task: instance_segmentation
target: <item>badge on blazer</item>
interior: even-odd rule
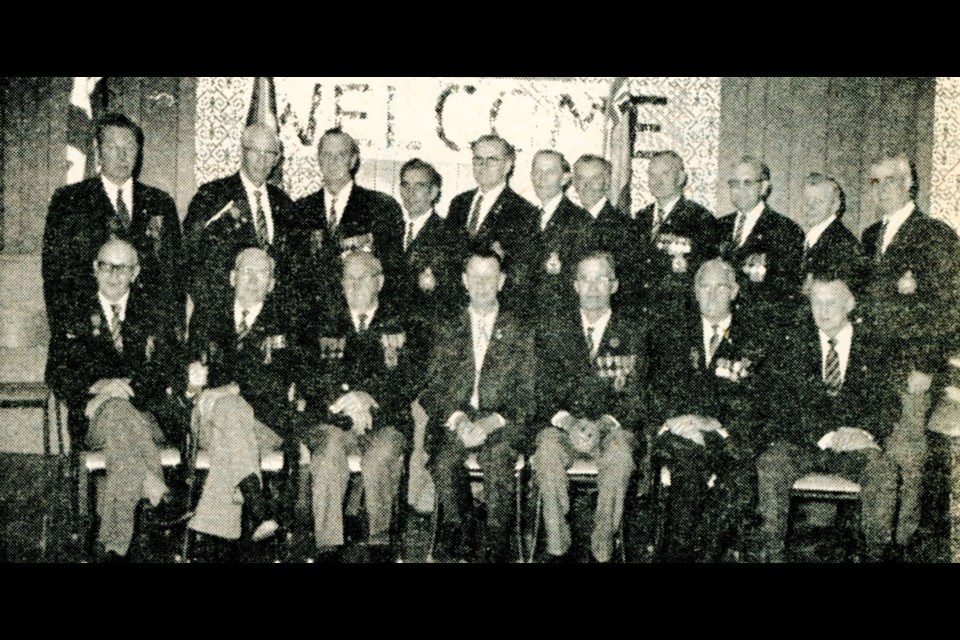
[[[618,349],[620,346],[620,342],[619,338],[615,337],[612,337],[609,342],[610,347],[613,349]]]
[[[432,292],[436,287],[436,279],[430,266],[427,266],[420,274],[418,282],[418,285],[421,290],[425,292]]]
[[[615,391],[620,392],[625,388],[627,378],[633,373],[636,365],[636,355],[614,355],[607,353],[601,356],[598,356],[596,361],[599,375],[602,379],[608,379],[612,380]]]
[[[264,364],[271,364],[273,351],[285,348],[287,345],[286,336],[283,334],[278,334],[276,335],[265,337],[260,349],[264,352]]]
[[[726,379],[732,382],[739,382],[749,376],[751,372],[750,367],[752,363],[747,357],[739,360],[733,360],[722,358],[717,361],[715,376]]]
[[[162,215],[152,215],[149,220],[146,230],[146,235],[153,240],[159,240],[161,236],[163,227],[163,219]]]
[[[341,258],[350,252],[361,251],[369,253],[373,253],[373,238],[372,233],[363,234],[342,239],[340,243],[341,249]]]
[[[319,341],[320,349],[320,357],[323,359],[330,359],[335,360],[342,359],[344,354],[346,339],[342,338],[321,337]]]
[[[145,361],[149,363],[152,361],[155,350],[155,339],[153,335],[147,337],[145,349]]]
[[[745,261],[742,271],[749,277],[752,282],[760,283],[764,281],[767,271],[767,256],[764,252],[760,254],[751,254]]]
[[[102,319],[99,313],[91,313],[92,335],[95,337],[99,337],[101,334]]]
[[[691,364],[694,371],[698,371],[700,369],[702,357],[698,349],[694,348],[691,348],[690,353]]]
[[[562,266],[558,253],[553,251],[544,265],[546,272],[552,275],[557,275],[561,272]]]
[[[384,358],[385,366],[389,369],[394,369],[398,364],[399,356],[399,352],[405,344],[405,333],[399,332],[400,333],[384,334],[381,337],[381,341],[384,351]]]
[[[899,280],[897,284],[898,292],[902,295],[912,295],[916,293],[918,284],[913,274],[912,270],[907,270]]]
[[[323,245],[324,234],[322,229],[312,230],[310,237],[310,249],[312,254],[319,252]]]

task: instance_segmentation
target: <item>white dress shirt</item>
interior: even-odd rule
[[[477,224],[478,229],[482,227],[487,217],[500,195],[506,187],[505,182],[482,194],[483,199],[480,207],[479,218]],[[476,203],[477,198],[482,195],[478,187],[472,199],[468,210],[467,223],[468,227],[470,223],[470,216]]]
[[[370,327],[375,314],[378,308],[376,305],[369,310],[362,312],[366,317],[365,318],[366,330]],[[359,332],[360,328],[360,318],[361,312],[350,309],[349,311],[355,331]]]
[[[116,211],[118,191],[122,189],[123,201],[128,213],[128,220],[132,220],[133,216],[133,202],[132,198],[133,182],[132,177],[127,179],[122,185],[117,185],[105,176],[101,174],[101,180],[108,197],[108,198]]]
[[[402,208],[404,223],[404,250],[409,249],[409,244],[406,244],[407,240],[407,231],[410,227],[411,222],[413,224],[412,233],[410,240],[411,245],[415,241],[422,229],[433,214],[433,209],[430,210],[415,218],[412,218],[406,209]]]
[[[765,207],[765,202],[761,200],[751,211],[745,214],[744,224],[742,234],[742,240],[739,246],[743,246],[752,232],[759,218],[763,212]],[[735,229],[736,220],[734,227]]]
[[[540,227],[541,231],[545,230],[564,196],[563,191],[542,205],[542,212],[540,218]]]
[[[608,201],[608,199],[604,196],[592,207],[588,211],[594,220],[598,219],[599,216]]]
[[[916,208],[915,203],[910,200],[906,205],[889,216],[885,216],[886,226],[883,238],[881,238],[880,253],[885,253],[889,245],[901,227]]]
[[[848,365],[852,342],[853,330],[852,324],[848,322],[838,333],[835,338],[836,344],[835,348],[838,355],[840,376],[841,382],[845,381],[845,375]],[[818,331],[820,339],[821,349],[821,378],[824,379],[826,374],[826,361],[829,348],[828,342],[829,338],[823,331]]]
[[[336,195],[335,220],[335,227],[339,227],[342,220],[344,210],[349,200],[354,183],[351,179]],[[334,195],[324,187],[324,198],[325,214],[328,220],[330,215],[333,204]]]
[[[246,324],[248,328],[253,327],[253,326],[263,307],[263,303],[262,302],[247,308]],[[243,317],[243,308],[239,301],[235,300],[233,316],[234,322],[234,328],[238,327]]]
[[[260,207],[263,212],[266,221],[268,242],[273,245],[274,239],[274,227],[268,193],[266,183],[257,187],[247,178],[241,169],[240,174],[246,195],[253,223],[255,227],[257,223],[256,218],[257,198],[256,194],[260,193]]]
[[[808,248],[815,246],[817,242],[829,226],[839,219],[836,214],[834,214],[816,225],[807,232],[805,243]]]
[[[655,223],[658,210],[661,212],[661,224],[667,220],[670,214],[676,206],[683,194],[680,194],[668,201],[662,208],[657,201],[654,202],[654,221]]]
[[[717,323],[701,316],[703,331],[703,349],[705,365],[709,367],[712,354],[709,351],[711,341],[714,335],[713,325],[717,325],[717,332],[720,337],[719,345],[727,334],[732,321],[732,314]]]
[[[112,305],[119,305],[120,309],[119,315],[121,323],[125,322],[126,316],[126,308],[130,293],[129,291],[123,295],[120,299],[114,302],[107,299],[102,293],[98,291],[98,298],[105,317],[106,317],[110,330],[113,331],[113,314]]]

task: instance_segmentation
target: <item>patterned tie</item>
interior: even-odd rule
[[[542,206],[539,210],[540,224],[542,232],[546,230],[547,226],[549,225],[550,219],[547,218],[545,209]]]
[[[719,330],[719,324],[711,324],[712,334],[708,347],[707,360],[708,363],[712,361],[721,341],[722,336]]]
[[[883,221],[879,232],[878,241],[875,254],[875,259],[878,263],[882,258],[886,250],[884,243],[885,236],[889,225],[889,219],[885,217]]]
[[[335,235],[336,231],[337,224],[337,213],[336,209],[337,199],[337,195],[331,196],[330,210],[328,213],[328,226],[331,236]]]
[[[663,220],[662,211],[659,205],[655,203],[653,215],[653,225],[651,231],[651,240],[656,241],[658,237],[660,228],[662,226]]]
[[[127,209],[124,200],[122,187],[117,192],[116,211],[118,216],[124,228],[128,228],[130,224],[130,215]]]
[[[241,313],[241,319],[237,326],[237,334],[238,340],[243,340],[250,332],[251,328],[247,321],[249,311],[247,309],[243,309]]]
[[[405,251],[408,251],[413,241],[413,234],[414,222],[410,221],[407,226],[407,230],[404,243],[404,247]]]
[[[478,194],[477,200],[471,212],[468,224],[468,230],[471,237],[475,237],[479,230],[479,217],[483,196],[482,194]]]
[[[480,376],[488,345],[488,337],[485,325],[484,318],[478,318],[476,326],[475,367],[475,372],[474,383],[471,395],[470,403],[475,409],[479,409],[480,405],[479,390]]]
[[[842,385],[839,356],[836,348],[837,340],[832,338],[828,340],[829,348],[826,355],[826,360],[824,370],[824,381],[828,389],[828,394],[835,397],[839,392]]]
[[[367,314],[361,313],[358,317],[358,332],[364,332],[367,328]]]
[[[111,332],[113,344],[118,352],[122,353],[124,348],[122,334],[121,308],[119,304],[112,304],[111,307],[112,314],[111,325]]]
[[[743,235],[745,224],[745,214],[738,212],[733,233],[733,242],[735,247],[739,247],[743,240]]]
[[[593,337],[595,326],[586,326],[586,340],[589,352],[592,358],[594,353],[595,347]]]
[[[255,225],[258,242],[261,248],[266,248],[269,244],[269,237],[265,214],[262,207],[262,202],[261,198],[262,194],[260,190],[254,190],[255,200]]]

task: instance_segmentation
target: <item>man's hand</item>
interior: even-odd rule
[[[499,429],[503,426],[499,417],[497,414],[491,414],[483,418],[473,422],[474,426],[481,428],[488,435]]]
[[[915,395],[919,395],[925,393],[930,389],[932,378],[930,375],[923,373],[917,370],[912,370],[908,376],[907,383],[907,387],[910,394]]]
[[[342,413],[346,415],[350,412],[355,412],[360,410],[364,410],[368,412],[375,408],[379,407],[378,403],[367,393],[363,391],[351,391],[338,398],[330,408],[331,413],[337,414]]]
[[[466,448],[469,449],[481,446],[485,441],[487,437],[487,433],[481,427],[467,420],[458,422],[457,433]]]
[[[705,442],[701,428],[702,421],[695,416],[690,415],[686,415],[669,419],[665,424],[664,428],[679,437],[681,437],[701,446],[705,446]]]
[[[359,435],[363,435],[372,429],[372,415],[369,410],[361,406],[356,406],[346,409],[342,413],[352,420],[352,429]]]
[[[572,446],[576,452],[587,454],[593,451],[598,443],[600,431],[596,423],[585,419],[579,419],[570,433]]]
[[[836,430],[832,446],[831,448],[837,452],[844,452],[859,451],[872,448],[879,449],[870,433],[858,428],[842,427]]]
[[[208,419],[216,402],[221,398],[230,395],[240,395],[239,385],[232,383],[227,385],[210,389],[204,389],[197,398],[195,403],[199,410],[201,418]]]
[[[99,380],[90,387],[89,392],[95,395],[103,395],[109,398],[130,398],[135,395],[130,385],[131,378],[106,378]]]
[[[568,433],[572,433],[572,432],[576,425],[577,421],[571,414],[565,412],[558,418],[556,418],[555,426]]]

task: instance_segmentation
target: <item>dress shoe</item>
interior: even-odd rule
[[[335,564],[340,563],[342,547],[340,546],[323,546],[317,548],[315,556],[311,559],[306,560],[309,562],[320,564]]]
[[[279,527],[278,523],[272,519],[261,522],[255,529],[251,537],[254,542],[262,541],[275,535]]]
[[[100,563],[109,564],[122,564],[127,563],[127,558],[124,556],[113,550],[109,550],[102,555],[99,560]]]
[[[152,525],[163,528],[172,526],[185,521],[192,517],[193,512],[188,509],[188,503],[185,492],[180,490],[172,490],[165,493],[159,504],[150,508],[152,519]]]

